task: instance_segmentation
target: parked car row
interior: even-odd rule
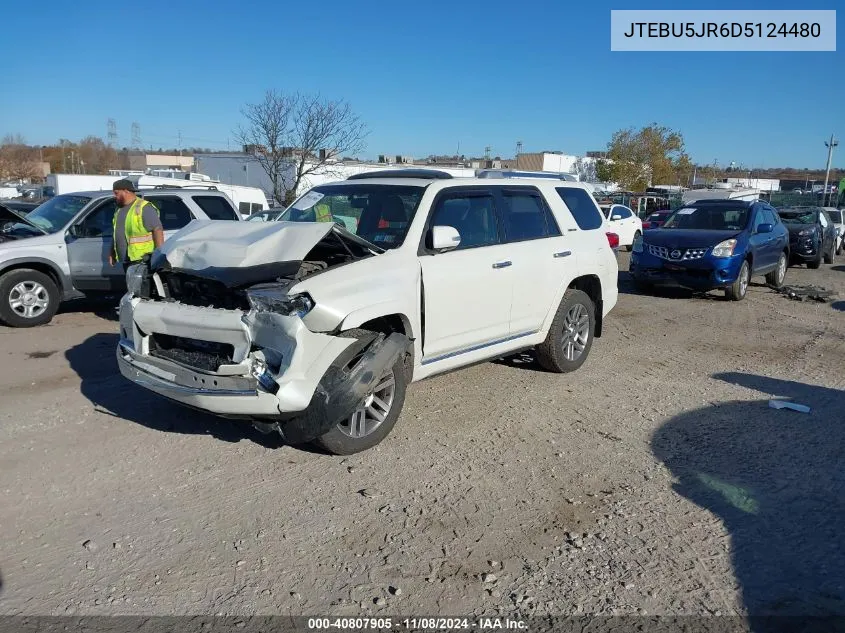
[[[837,253],[841,251],[843,236],[841,211],[816,207],[792,207],[776,209],[764,200],[751,201],[704,199],[690,203],[662,218],[644,224],[644,232],[633,246],[630,270],[635,283],[642,291],[649,291],[657,286],[674,286],[703,291],[722,289],[730,300],[740,300],[745,297],[751,277],[764,276],[770,286],[777,288],[783,286],[788,266],[802,263],[811,268],[818,268],[822,262],[832,264]]]

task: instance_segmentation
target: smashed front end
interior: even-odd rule
[[[120,305],[120,339],[116,353],[121,373],[137,384],[184,405],[225,417],[248,420],[263,430],[277,430],[292,444],[317,438],[355,410],[381,375],[405,352],[409,341],[402,335],[376,336],[369,339],[344,338],[333,332],[312,332],[302,320],[315,306],[310,295],[290,291],[303,278],[374,254],[364,242],[330,225],[311,223],[194,222],[171,238],[147,261],[131,267],[127,274],[128,291]]]

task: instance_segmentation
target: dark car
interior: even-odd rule
[[[650,213],[643,221],[643,230],[653,229],[658,228],[664,224],[667,219],[671,216],[673,212],[669,210]]]
[[[680,208],[671,215],[661,227],[647,231],[634,245],[629,269],[637,286],[642,289],[649,289],[655,286],[674,286],[700,291],[723,289],[730,300],[740,300],[745,297],[751,277],[765,275],[770,286],[779,287],[783,285],[790,254],[788,231],[779,218],[776,210],[764,201],[714,200],[701,200]]]
[[[836,252],[837,236],[834,223],[825,210],[819,207],[805,206],[807,207],[786,207],[778,210],[778,214],[789,232],[791,259],[791,263],[806,263],[807,267],[813,269],[818,269],[823,261],[831,265],[834,261]]]

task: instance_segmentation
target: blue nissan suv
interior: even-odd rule
[[[637,288],[648,291],[655,286],[673,286],[699,291],[724,289],[727,298],[736,301],[745,298],[751,277],[765,275],[769,286],[782,287],[789,260],[789,233],[773,207],[761,200],[747,201],[713,199],[694,201],[675,211],[660,228],[647,231],[633,243],[630,270]]]

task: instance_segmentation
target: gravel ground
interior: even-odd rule
[[[65,311],[49,326],[31,330],[0,329],[4,362],[0,371],[0,526],[1,614],[239,614],[428,615],[845,613],[845,478],[841,466],[845,441],[845,265],[789,269],[788,282],[819,284],[840,292],[835,304],[799,303],[756,284],[742,303],[671,293],[655,297],[635,294],[627,280],[627,254],[620,254],[620,300],[583,369],[569,376],[543,373],[526,357],[485,364],[412,386],[399,425],[380,447],[347,459],[284,446],[269,436],[172,405],[122,379],[114,361],[117,322],[84,306]],[[768,408],[771,397],[786,397],[813,407],[810,414]]]

